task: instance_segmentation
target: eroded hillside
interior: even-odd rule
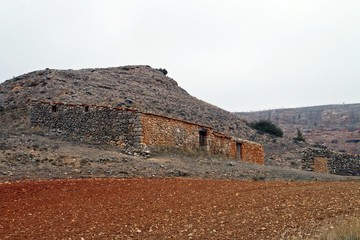
[[[279,109],[264,111],[245,113],[238,113],[238,115],[250,121],[265,119],[270,120],[284,130],[285,134],[289,137],[296,137],[297,129],[300,129],[305,137],[306,141],[312,144],[323,145],[338,151],[354,154],[360,154],[360,104],[344,104],[340,105],[333,105],[288,109]]]

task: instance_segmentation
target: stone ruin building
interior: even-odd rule
[[[41,128],[47,130],[52,134],[60,136],[69,139],[75,139],[80,141],[98,144],[106,143],[116,145],[123,150],[127,154],[140,155],[144,156],[149,155],[151,150],[158,147],[179,148],[177,149],[196,151],[203,151],[213,154],[219,154],[230,158],[253,163],[264,164],[264,150],[262,145],[257,143],[229,136],[219,132],[214,131],[211,127],[168,117],[155,114],[142,112],[135,109],[125,108],[113,108],[105,106],[41,102],[32,102],[30,110],[30,119],[32,126]]]
[[[323,148],[306,148],[301,151],[302,156],[301,165],[302,169],[308,171],[312,171],[322,173],[327,173],[339,175],[343,175],[350,176],[348,175],[356,176],[360,176],[360,155],[356,154],[355,155],[343,153],[336,152],[329,149]]]

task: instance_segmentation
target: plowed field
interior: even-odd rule
[[[315,234],[319,227],[327,223],[330,227],[332,221],[339,216],[360,215],[360,183],[348,182],[277,182],[191,179],[173,179],[95,179],[32,181],[0,183],[0,239],[170,239],[288,239],[292,236],[297,236],[302,239]]]

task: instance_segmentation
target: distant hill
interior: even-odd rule
[[[297,128],[301,130],[307,142],[318,145],[323,145],[338,151],[344,151],[353,154],[360,154],[360,104],[342,104],[340,105],[329,105],[308,107],[288,109],[278,109],[254,112],[248,112],[236,113],[240,116],[248,121],[253,121],[263,119],[270,120],[281,128],[288,137],[296,137]]]

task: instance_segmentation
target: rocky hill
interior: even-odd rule
[[[0,85],[0,108],[5,109],[17,108],[20,106],[26,106],[27,100],[41,100],[53,102],[61,102],[81,104],[91,104],[111,106],[117,106],[126,105],[137,108],[143,111],[152,112],[159,114],[194,122],[200,123],[211,126],[219,131],[232,134],[246,139],[251,138],[254,133],[240,118],[233,114],[189,95],[185,90],[178,86],[177,82],[166,76],[161,72],[148,66],[126,66],[122,67],[100,69],[60,70],[48,69],[33,72],[19,76],[7,81]]]
[[[307,145],[285,138],[275,138],[265,134],[260,134],[247,126],[246,122],[237,115],[229,112],[191,96],[185,90],[178,86],[176,81],[166,76],[160,71],[147,66],[125,66],[119,67],[97,69],[65,70],[48,69],[31,72],[6,81],[0,85],[0,112],[13,112],[19,109],[27,109],[29,100],[41,100],[49,102],[61,102],[79,104],[90,104],[112,106],[112,107],[125,105],[145,111],[185,120],[210,126],[218,131],[245,139],[259,142],[264,144],[267,163],[291,162],[300,159],[298,149]],[[8,117],[7,122],[13,123],[13,117]],[[17,114],[7,116],[17,116]],[[4,118],[1,123],[5,123]]]
[[[296,137],[298,128],[302,132],[307,142],[316,145],[323,145],[338,151],[354,154],[360,154],[360,104],[344,104],[340,105],[330,105],[309,107],[289,109],[278,109],[265,111],[241,113],[236,113],[248,121],[264,119],[272,121],[281,128],[288,137]]]

